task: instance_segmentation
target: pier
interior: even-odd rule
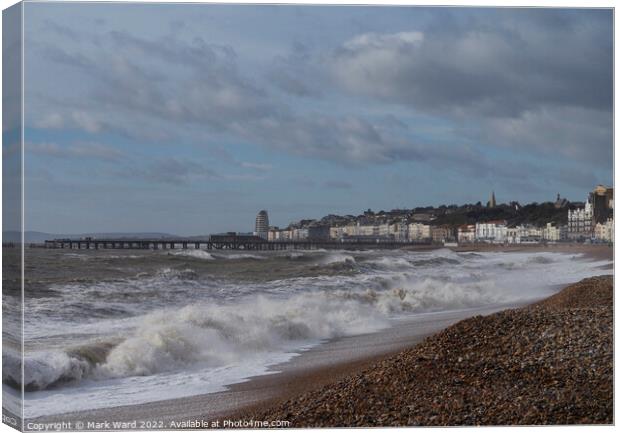
[[[56,249],[110,249],[169,250],[178,249],[233,250],[272,251],[285,250],[348,249],[352,250],[361,249],[396,249],[408,247],[430,245],[429,243],[384,241],[380,242],[366,241],[305,240],[293,241],[269,241],[255,238],[245,239],[171,239],[167,238],[159,239],[91,239],[60,239],[46,240],[44,244],[45,248]]]

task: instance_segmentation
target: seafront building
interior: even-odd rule
[[[260,237],[264,239],[268,239],[269,223],[268,214],[266,210],[260,210],[256,217],[255,224],[255,235]]]
[[[271,241],[290,241],[292,238],[292,231],[288,229],[280,229],[277,227],[273,227],[269,229],[268,236],[268,240]]]
[[[566,199],[557,194],[556,202],[550,202],[556,210],[567,209],[567,224],[563,225],[556,222],[547,222],[543,225],[521,224],[510,224],[505,220],[480,221],[473,224],[438,224],[439,217],[448,222],[453,218],[444,218],[457,210],[457,205],[441,206],[436,209],[430,207],[411,210],[402,209],[374,212],[370,209],[359,215],[329,215],[318,220],[308,219],[293,223],[286,228],[269,227],[267,210],[261,210],[256,217],[254,235],[270,241],[299,241],[328,240],[344,242],[417,242],[441,244],[458,243],[532,244],[545,242],[588,241],[613,242],[613,188],[598,185],[588,196],[584,206],[578,209]],[[482,218],[484,212],[480,212],[482,204],[466,205],[459,208],[461,213],[468,212],[467,219],[471,218],[471,214],[479,213]],[[505,205],[497,205],[494,192],[486,207],[501,208],[500,214],[509,208]],[[537,221],[537,217],[515,215],[514,220]],[[509,206],[518,212],[523,208],[516,202],[510,202]],[[557,214],[552,219],[558,221]]]
[[[510,244],[523,244],[540,243],[543,239],[543,229],[535,226],[529,225],[518,225],[520,226],[511,227],[507,228],[506,233],[506,242]]]
[[[504,243],[507,238],[507,226],[505,220],[496,220],[492,221],[476,223],[475,228],[475,233],[476,241],[490,243]]]
[[[423,241],[431,239],[431,234],[430,225],[417,222],[408,224],[408,237],[410,241]]]
[[[459,226],[457,233],[457,240],[459,244],[475,243],[476,237],[476,228],[475,224],[468,224]]]
[[[604,223],[596,223],[594,230],[594,235],[596,240],[604,242],[613,242],[614,230],[614,221],[610,218]]]
[[[409,239],[409,232],[408,225],[405,219],[391,224],[390,223],[389,228],[388,235],[392,237],[395,241],[400,242],[407,242]]]
[[[595,189],[589,193],[587,200],[583,208],[568,210],[568,239],[580,241],[591,239],[605,241],[613,241],[613,229],[610,237],[609,232],[609,227],[613,227],[613,210],[614,196],[612,187],[606,187],[602,185],[597,185]]]
[[[441,226],[431,227],[431,238],[434,243],[441,243],[450,242],[455,240],[454,233],[453,229],[450,226],[445,225]]]
[[[597,186],[589,195],[589,202],[591,203],[592,209],[593,226],[600,223],[605,224],[613,215],[613,188],[600,185]]]
[[[593,212],[589,197],[585,204],[584,208],[580,208],[572,210],[568,210],[568,237],[572,240],[582,240],[591,238],[593,233]]]
[[[547,223],[545,227],[543,227],[542,232],[543,240],[550,242],[559,242],[567,240],[567,225],[558,225],[551,223]]]

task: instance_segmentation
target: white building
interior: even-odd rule
[[[568,235],[569,239],[588,239],[592,237],[593,227],[593,210],[589,198],[584,208],[581,208],[573,210],[568,210]]]
[[[408,223],[401,221],[389,225],[389,235],[393,237],[395,241],[400,242],[405,242],[409,239],[408,232]]]
[[[339,240],[343,235],[344,231],[344,227],[330,227],[330,234],[329,232],[330,239],[337,240]]]
[[[255,221],[255,230],[254,234],[268,240],[269,222],[268,214],[266,210],[261,210],[257,215]]]
[[[273,228],[269,230],[268,235],[268,240],[271,241],[287,241],[292,239],[292,231],[288,229],[283,229]]]
[[[543,228],[536,227],[531,225],[521,225],[515,227],[507,228],[506,233],[506,242],[511,244],[532,243],[540,243],[543,239]]]
[[[308,228],[295,228],[291,230],[291,240],[299,241],[300,240],[307,240],[309,236],[309,232]]]
[[[562,225],[560,226],[555,225],[552,223],[547,223],[545,227],[543,227],[542,232],[542,236],[545,241],[552,242],[557,242],[566,240],[567,236],[567,227]]]
[[[459,244],[469,243],[473,243],[475,241],[476,227],[473,223],[469,225],[465,225],[459,226],[457,234],[457,239]]]
[[[507,239],[507,228],[505,220],[496,220],[482,223],[476,223],[475,228],[475,235],[476,241],[480,242],[495,243],[504,243]]]
[[[366,225],[362,225],[358,224],[353,224],[342,227],[331,227],[329,231],[329,235],[331,239],[341,239],[345,237],[362,236],[387,237],[391,236],[398,228],[388,224]]]
[[[418,223],[410,223],[408,226],[408,236],[410,241],[418,241],[427,240],[431,238],[431,234],[430,225],[426,224]]]
[[[597,240],[605,242],[613,242],[614,236],[614,224],[613,219],[609,218],[604,224],[597,223],[594,230],[594,235]]]

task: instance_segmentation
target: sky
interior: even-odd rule
[[[57,233],[158,231],[186,235],[252,230],[257,211],[267,208],[272,225],[285,226],[298,219],[418,206],[486,202],[493,190],[499,202],[539,202],[555,200],[556,194],[581,202],[597,183],[612,184],[613,32],[611,10],[317,6],[248,6],[184,4],[99,4],[25,3],[24,16],[25,71],[24,75],[25,229]]]

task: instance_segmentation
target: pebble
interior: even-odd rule
[[[418,345],[382,361],[360,373],[288,401],[257,415],[258,419],[290,421],[292,427],[433,426],[490,425],[613,424],[613,276],[603,276],[586,279],[541,302],[522,308],[466,319],[428,338]]]

